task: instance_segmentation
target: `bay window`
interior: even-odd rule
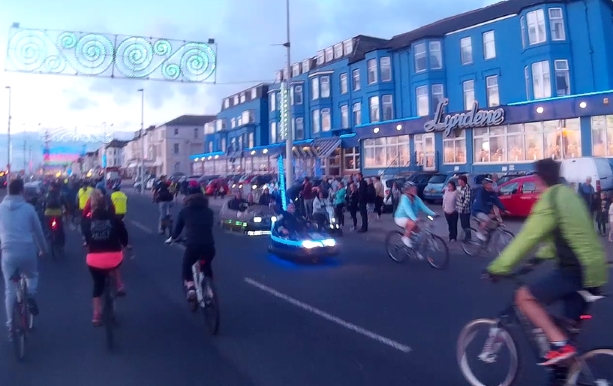
[[[381,81],[384,82],[388,82],[392,80],[391,58],[389,57],[381,57],[380,59],[380,63]]]
[[[358,102],[354,104],[353,105],[352,111],[353,117],[353,126],[357,126],[362,124],[361,109],[361,104],[362,103]]]
[[[320,131],[320,110],[317,109],[312,111],[312,133],[319,133]]]
[[[340,107],[341,117],[341,128],[345,129],[348,128],[349,128],[349,120],[348,109],[348,105],[343,105]]]
[[[417,115],[422,117],[429,115],[429,105],[428,86],[421,86],[416,88],[417,113]]]
[[[532,64],[531,68],[532,72],[532,79],[533,93],[534,99],[538,99],[547,98],[551,97],[551,83],[549,63],[548,61],[540,61]]]
[[[546,37],[545,20],[544,13],[543,9],[539,9],[534,11],[527,13],[527,18],[528,40],[529,44],[532,45],[546,42]]]
[[[556,90],[557,96],[562,96],[571,95],[570,88],[570,77],[568,61],[566,60],[555,60],[554,63],[555,74]]]
[[[383,95],[382,98],[382,107],[383,121],[386,121],[394,119],[393,99],[393,95]]]
[[[320,79],[320,86],[321,98],[329,98],[330,96],[330,77],[328,76],[322,76]]]
[[[323,108],[325,109],[321,109],[321,127],[322,131],[326,132],[331,130],[331,116],[330,109],[328,108]]]
[[[564,20],[563,15],[562,8],[552,8],[548,9],[551,38],[551,40],[556,41],[565,41],[565,33]]]
[[[294,138],[296,140],[303,140],[304,138],[304,119],[302,118],[296,118],[293,120]]]
[[[444,89],[442,84],[433,84],[431,90],[431,105],[433,109],[437,107],[439,103],[443,102],[444,96]]]
[[[271,122],[270,125],[270,137],[271,143],[276,143],[277,141],[277,122]]]
[[[402,136],[388,137],[369,139],[364,139],[364,167],[369,168],[385,167],[389,166],[396,167],[401,167],[407,165],[410,159],[409,154],[409,146],[410,138],[407,134]]]
[[[421,43],[414,46],[414,52],[415,72],[421,72],[427,70],[427,62],[426,43]]]
[[[377,60],[376,59],[372,59],[367,61],[367,81],[369,85],[372,84],[376,83],[378,80],[377,72],[378,72],[377,64]]]
[[[430,64],[430,69],[440,69],[443,67],[442,60],[442,54],[441,43],[438,41],[433,41],[428,43]]]
[[[379,99],[378,95],[373,97],[369,98],[369,113],[370,123],[379,122],[380,120],[380,110]]]
[[[317,100],[319,97],[320,92],[319,89],[319,78],[316,77],[311,79],[311,88],[312,100]]]

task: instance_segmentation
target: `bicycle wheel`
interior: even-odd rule
[[[217,335],[219,331],[220,323],[220,318],[219,303],[216,290],[213,281],[208,279],[205,277],[202,281],[202,289],[203,299],[201,303],[201,307],[204,315],[205,321],[212,335]],[[207,296],[207,282],[208,284],[212,295],[209,299]]]
[[[508,246],[515,237],[513,233],[505,229],[498,229],[495,234],[495,240],[491,241],[490,245],[494,244],[497,254],[500,255],[504,249]]]
[[[457,344],[457,359],[461,372],[466,380],[473,386],[483,386],[490,385],[509,386],[514,385],[515,381],[520,378],[518,376],[520,369],[520,360],[516,342],[513,337],[507,329],[498,325],[498,321],[490,319],[477,319],[467,324],[462,330],[459,336]],[[508,349],[502,352],[509,358],[509,364],[508,369],[502,372],[501,381],[498,376],[493,376],[490,366],[496,363],[500,355],[503,344]],[[485,334],[481,334],[485,339],[476,344],[476,353],[470,356],[482,362],[474,365],[469,364],[469,355],[467,352],[468,346],[475,338],[480,327],[484,327]],[[477,377],[474,372],[481,363],[486,370],[483,376]],[[484,382],[480,380],[487,378]]]
[[[449,263],[449,252],[448,247],[446,243],[442,238],[438,236],[430,233],[425,242],[425,254],[423,254],[424,257],[433,268],[441,270],[447,268]]]
[[[613,348],[600,348],[591,350],[582,355],[574,361],[567,374],[566,386],[585,385],[592,385],[596,386],[613,384],[613,374],[610,373],[613,366]],[[609,363],[601,363],[608,358]],[[608,373],[602,374],[602,372],[608,370]],[[588,361],[592,363],[592,365],[588,365]]]
[[[483,249],[483,245],[481,241],[476,238],[477,231],[473,228],[469,228],[471,233],[473,237],[468,240],[464,240],[462,243],[462,249],[466,255],[470,256],[477,257],[482,253]]]
[[[16,300],[15,299],[13,307],[12,320],[11,333],[11,337],[13,345],[17,359],[21,361],[25,356],[25,343],[26,339],[25,330],[25,326],[23,317],[22,312],[22,308],[25,308],[25,303],[21,303]]]
[[[385,245],[388,255],[391,259],[397,263],[403,263],[408,257],[407,248],[401,238],[405,235],[400,231],[392,231],[387,234],[385,241]]]
[[[107,279],[104,295],[103,320],[105,327],[107,348],[111,351],[114,347],[114,300],[111,287],[113,284],[111,280]]]

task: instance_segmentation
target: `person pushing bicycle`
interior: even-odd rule
[[[559,163],[551,159],[543,159],[535,163],[536,176],[538,189],[542,192],[520,232],[498,257],[488,267],[484,276],[491,279],[510,274],[513,270],[538,243],[547,243],[538,252],[533,264],[543,259],[555,259],[558,267],[533,284],[520,287],[515,293],[515,303],[523,313],[537,328],[541,328],[551,343],[550,350],[538,364],[544,366],[551,366],[576,355],[577,350],[569,341],[569,337],[553,322],[543,307],[559,300],[563,302],[565,317],[577,322],[588,305],[578,291],[586,290],[596,295],[608,280],[607,263],[602,245],[594,229],[592,219],[580,197],[571,189],[561,183]]]

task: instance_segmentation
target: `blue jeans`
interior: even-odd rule
[[[159,202],[159,215],[158,226],[158,230],[161,231],[161,227],[163,219],[168,215],[170,214],[170,207],[171,209],[173,203],[171,201],[169,202]]]
[[[30,245],[25,244],[8,250],[2,250],[2,255],[1,264],[5,285],[5,304],[7,319],[7,327],[12,324],[13,305],[16,297],[16,284],[10,279],[17,269],[27,277],[27,284],[28,296],[32,296],[36,294],[38,282],[37,257],[37,249],[34,243]]]

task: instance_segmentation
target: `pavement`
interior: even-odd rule
[[[0,373],[2,386],[141,386],[196,385],[229,386],[396,386],[435,386],[466,385],[455,359],[456,341],[462,327],[476,317],[493,317],[508,304],[514,286],[510,283],[491,284],[478,279],[489,258],[470,258],[455,248],[451,248],[451,261],[448,270],[438,271],[419,261],[397,264],[387,257],[381,239],[376,236],[376,219],[367,234],[348,234],[339,240],[342,253],[320,265],[298,265],[267,254],[268,238],[248,237],[215,230],[217,257],[213,263],[222,314],[220,335],[213,337],[208,334],[201,314],[188,312],[181,287],[180,270],[182,248],[164,246],[163,237],[156,234],[157,208],[151,203],[150,196],[142,197],[129,193],[129,213],[126,220],[136,258],[124,262],[122,269],[128,293],[117,305],[121,324],[117,332],[118,351],[112,354],[105,349],[104,329],[91,327],[91,279],[86,267],[78,232],[68,231],[67,255],[57,262],[45,257],[40,260],[39,316],[36,329],[28,343],[25,363],[16,362],[11,345],[0,336]],[[593,306],[594,319],[589,321],[580,341],[585,347],[613,345],[613,338],[607,331],[613,320],[613,309],[607,299]],[[535,365],[526,346],[521,344],[525,365],[519,385],[541,385],[547,374]],[[526,279],[530,281],[548,271],[543,268]],[[221,206],[211,199],[212,207]]]

